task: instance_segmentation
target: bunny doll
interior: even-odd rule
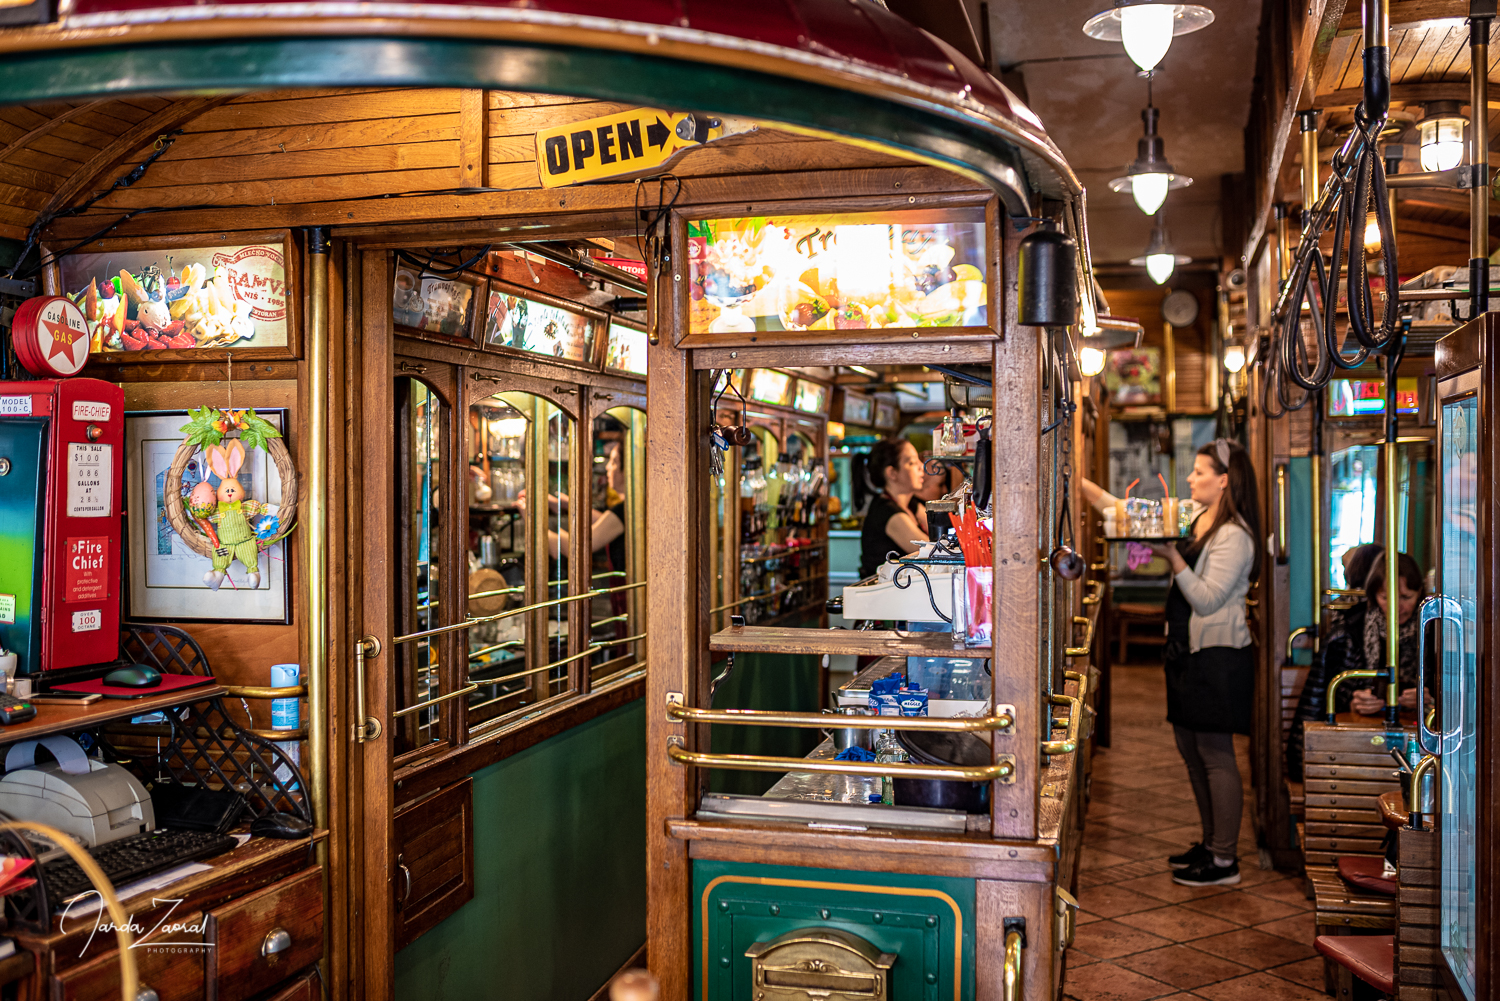
[[[250,589],[259,586],[258,551],[259,547],[256,534],[248,518],[263,513],[265,507],[257,501],[246,499],[243,487],[235,477],[245,461],[245,449],[239,440],[230,440],[226,446],[209,446],[206,451],[210,467],[220,478],[217,494],[217,510],[212,519],[218,526],[219,544],[212,558],[212,569],[204,575],[204,582],[214,591],[220,587],[232,562],[238,559],[248,571],[247,582]]]

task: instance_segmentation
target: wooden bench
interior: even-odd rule
[[[1404,1001],[1445,1001],[1448,996],[1443,986],[1439,940],[1439,895],[1438,834],[1428,822],[1422,831],[1404,827],[1398,832],[1398,923],[1395,934],[1396,974],[1399,997]]]
[[[1160,648],[1165,645],[1165,612],[1164,605],[1145,602],[1115,602],[1111,607],[1111,613],[1118,628],[1116,664],[1129,663],[1128,648],[1129,644],[1148,645]],[[1151,630],[1141,633],[1131,633],[1131,625],[1151,626]]]

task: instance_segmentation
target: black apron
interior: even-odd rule
[[[1198,732],[1250,734],[1254,689],[1254,648],[1209,647],[1190,653],[1189,631],[1192,608],[1174,579],[1166,600],[1165,612],[1167,636],[1164,648],[1168,722]],[[1191,568],[1196,561],[1202,547],[1195,538],[1184,538],[1177,542],[1178,551]]]

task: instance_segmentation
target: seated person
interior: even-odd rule
[[[918,502],[916,496],[924,481],[923,464],[914,446],[906,439],[886,439],[872,447],[866,468],[870,481],[879,491],[872,499],[862,525],[860,578],[873,576],[892,550],[904,555],[917,551],[919,541],[926,541],[929,537],[917,518]]]

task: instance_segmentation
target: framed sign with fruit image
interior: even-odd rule
[[[92,352],[102,360],[117,361],[139,356],[163,361],[162,352],[232,352],[245,358],[295,356],[292,332],[295,298],[291,293],[288,262],[289,233],[222,234],[218,242],[204,236],[165,238],[142,245],[141,241],[102,240],[61,258],[56,269],[60,291],[81,310],[89,329]]]

